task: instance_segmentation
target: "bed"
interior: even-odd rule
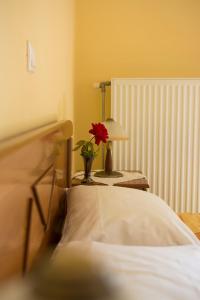
[[[136,299],[140,300],[153,299],[164,299],[168,300],[175,299],[191,299],[195,300],[200,298],[200,244],[198,239],[193,233],[177,216],[162,199],[152,194],[137,190],[118,187],[98,186],[87,187],[85,186],[80,186],[68,190],[68,213],[63,231],[62,238],[56,250],[56,256],[61,256],[71,248],[72,252],[81,251],[83,256],[89,255],[96,258],[105,269],[109,269],[110,278],[117,282],[117,288],[122,294],[120,299]]]
[[[162,299],[166,300],[179,299],[183,300],[190,299],[195,300],[200,298],[200,246],[199,241],[189,228],[184,224],[162,199],[150,193],[132,189],[110,186],[78,186],[71,188],[71,146],[72,126],[71,122],[61,122],[38,130],[20,138],[20,142],[5,146],[0,160],[1,170],[1,192],[1,197],[8,205],[1,207],[1,237],[0,260],[2,268],[0,272],[3,279],[15,274],[27,274],[23,280],[24,284],[20,284],[19,293],[14,292],[9,299],[27,299],[27,286],[28,292],[33,293],[33,286],[28,275],[42,253],[53,241],[56,246],[51,259],[34,278],[34,285],[38,291],[42,293],[44,299],[65,299],[101,299],[124,299],[131,300]],[[104,298],[99,296],[103,289],[108,293],[109,289],[116,292],[106,294]],[[60,226],[63,220],[62,235],[58,234]],[[4,294],[0,294],[2,300],[6,299],[7,290]],[[12,164],[9,170],[7,160]],[[24,157],[30,158],[25,161]]]

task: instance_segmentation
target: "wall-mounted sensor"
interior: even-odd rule
[[[27,71],[30,72],[35,72],[36,66],[36,61],[35,52],[30,42],[28,40],[27,43]]]

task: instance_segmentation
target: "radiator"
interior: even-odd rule
[[[140,170],[148,177],[150,185],[150,191],[156,194],[165,200],[169,205],[173,209],[177,212],[200,212],[200,79],[112,79],[111,104],[111,113],[113,118],[121,123],[129,137],[128,141],[113,142],[113,167],[118,170]]]

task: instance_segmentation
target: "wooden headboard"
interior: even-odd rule
[[[73,130],[71,121],[63,121],[39,128],[7,140],[0,143],[0,280],[5,279],[13,275],[19,275],[23,274],[29,270],[39,255],[49,244],[57,239],[59,235],[59,225],[65,213],[65,188],[70,186],[71,182],[71,139]]]

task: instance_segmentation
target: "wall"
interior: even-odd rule
[[[48,122],[53,119],[73,119],[73,79],[74,35],[74,0],[0,0],[0,64],[1,68],[0,75],[0,99],[1,103],[0,116],[0,139]],[[27,60],[26,55],[26,43],[28,39],[31,42],[35,50],[37,64],[35,73],[28,73],[26,69]]]
[[[76,47],[75,52],[76,57],[75,70],[75,126],[76,140],[88,137],[87,132],[92,121],[99,121],[101,118],[101,96],[100,91],[93,88],[93,82],[108,80],[114,77],[200,77],[200,61],[199,57],[200,51],[200,0],[194,0],[93,0],[77,0],[76,19]],[[76,168],[81,168],[82,164],[78,153],[76,159]],[[100,166],[97,161],[95,167]],[[109,106],[106,113],[109,115]],[[109,103],[109,94],[107,101]]]

